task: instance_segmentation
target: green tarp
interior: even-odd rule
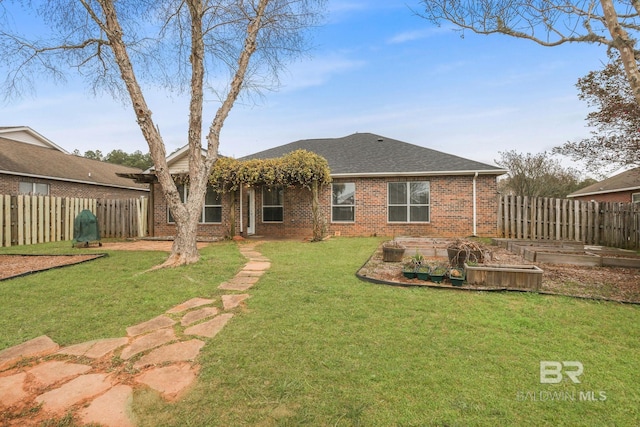
[[[100,241],[100,234],[98,222],[96,216],[89,210],[85,209],[78,214],[74,222],[74,237],[73,244],[78,243],[96,241]]]

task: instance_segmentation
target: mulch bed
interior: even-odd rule
[[[0,281],[25,275],[37,272],[76,264],[96,259],[107,255],[105,254],[60,255],[11,255],[0,255]]]
[[[0,255],[0,281],[51,269],[72,265],[106,256],[104,253],[93,253],[89,254],[51,255],[34,255],[12,254]],[[114,242],[104,242],[100,248],[102,250],[120,250],[143,251],[162,251],[171,252],[172,241],[160,240],[132,240],[134,241]],[[202,248],[208,245],[210,242],[198,242],[198,248]],[[79,251],[84,250],[81,247]]]
[[[541,293],[629,303],[640,303],[640,269],[632,268],[604,267],[590,267],[561,264],[533,263],[498,246],[490,246],[492,257],[491,263],[498,264],[536,265],[543,270]],[[402,262],[383,262],[382,257],[382,251],[380,247],[358,272],[358,276],[365,280],[373,282],[399,286],[429,286],[445,288],[487,291],[492,289],[471,286],[454,287],[446,282],[440,285],[416,279],[407,279],[402,274]],[[448,261],[444,258],[427,258],[427,261]]]

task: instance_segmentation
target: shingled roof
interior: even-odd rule
[[[149,188],[145,185],[132,183],[130,179],[117,176],[116,173],[140,173],[140,169],[93,160],[63,152],[53,148],[48,148],[0,137],[0,174],[5,174],[34,177],[64,181],[124,188],[128,189],[143,190]]]
[[[333,176],[385,176],[450,175],[483,174],[501,175],[507,172],[506,170],[490,165],[416,145],[370,133],[356,133],[345,137],[301,140],[243,157],[241,160],[275,158],[280,157],[293,151],[301,149],[313,152],[324,157],[328,162]]]
[[[570,198],[585,196],[589,196],[616,192],[640,190],[640,168],[636,168],[618,174],[578,190],[566,196]]]

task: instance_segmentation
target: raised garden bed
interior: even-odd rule
[[[640,256],[634,251],[596,246],[585,246],[581,242],[569,241],[545,241],[501,239],[493,239],[493,243],[507,249],[511,252],[522,257],[529,262],[552,264],[562,264],[591,267],[601,267],[640,268]]]
[[[585,251],[584,249],[580,250],[576,249],[572,250],[564,248],[554,249],[544,247],[546,248],[534,248],[526,249],[523,254],[523,258],[528,261],[540,263],[567,264],[585,266],[601,266],[602,262],[601,257]]]
[[[609,267],[636,268],[640,268],[640,256],[634,251],[622,249],[610,248],[595,246],[586,247],[587,252],[593,255],[601,257],[601,265]]]
[[[543,270],[534,265],[498,264],[485,264],[474,266],[470,266],[465,263],[466,279],[467,283],[472,286],[482,286],[496,288],[502,288],[500,287],[523,290],[538,291],[541,289]]]

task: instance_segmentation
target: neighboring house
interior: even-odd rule
[[[321,190],[319,198],[327,234],[346,236],[396,236],[405,235],[447,237],[476,235],[481,236],[495,236],[497,224],[497,177],[508,171],[497,167],[370,133],[358,133],[340,138],[302,140],[244,157],[239,160],[276,158],[300,149],[317,153],[328,161],[333,182]],[[236,234],[281,237],[312,237],[311,191],[303,187],[270,188],[262,187],[245,187],[235,193],[219,195],[211,191],[207,195],[198,232],[199,237],[206,238],[229,236],[234,217]],[[159,186],[156,182],[152,186],[151,197],[154,208],[153,236],[175,236],[175,227]],[[178,174],[187,172],[187,151],[186,147],[168,157],[168,165],[172,173]],[[140,182],[153,182],[152,170],[147,170],[145,174],[137,177]],[[188,198],[188,187],[178,186],[182,196]],[[235,213],[231,216],[231,206],[235,206]]]
[[[37,194],[59,197],[86,198],[134,198],[148,195],[149,189],[147,184],[133,183],[130,179],[119,177],[116,173],[140,173],[139,169],[93,160],[71,154],[38,133],[28,127],[0,127],[0,195]]]
[[[618,174],[606,179],[578,190],[568,195],[568,198],[585,201],[636,203],[640,202],[640,168],[636,168]]]

